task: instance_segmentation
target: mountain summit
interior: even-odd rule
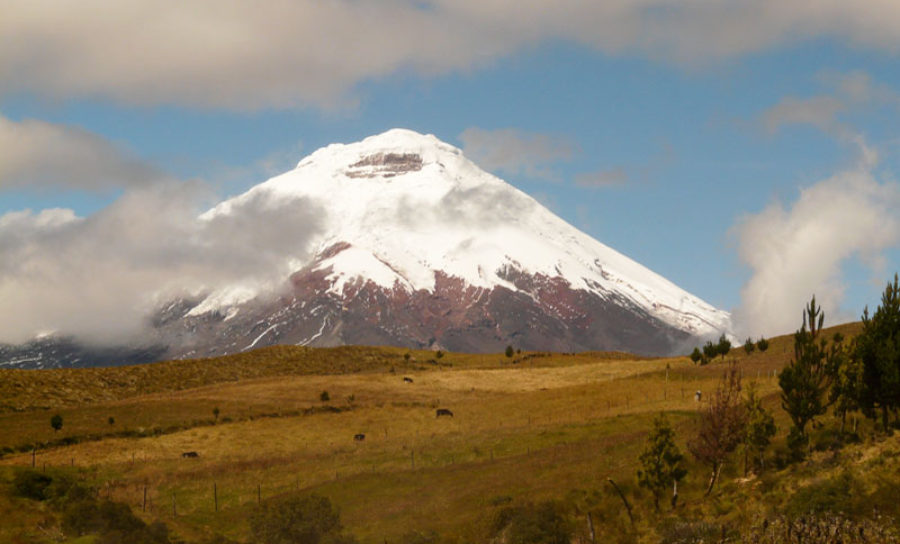
[[[332,144],[300,160],[297,167],[213,208],[200,218],[207,221],[237,213],[249,202],[268,202],[281,207],[292,200],[313,204],[324,212],[319,231],[310,242],[310,258],[291,274],[289,291],[265,302],[243,287],[212,293],[177,322],[210,338],[184,352],[178,354],[203,355],[276,343],[316,345],[359,344],[386,344],[474,351],[497,351],[509,344],[526,349],[573,351],[592,349],[626,350],[654,354],[668,353],[696,337],[717,335],[729,328],[729,316],[628,258],[572,227],[532,198],[472,163],[456,148],[431,136],[396,128],[353,144]]]
[[[376,344],[465,351],[502,351],[508,344],[522,349],[555,351],[618,350],[661,355],[681,350],[701,337],[717,336],[728,329],[730,316],[676,286],[669,281],[569,225],[531,197],[473,164],[460,150],[431,136],[397,128],[352,144],[331,144],[305,157],[292,169],[216,206],[198,218],[214,229],[218,224],[253,224],[270,221],[275,214],[310,214],[315,227],[297,237],[304,245],[294,253],[276,256],[284,263],[283,273],[275,270],[276,285],[247,282],[167,303],[151,317],[153,344],[167,357],[215,356],[273,344],[328,346],[344,344]]]

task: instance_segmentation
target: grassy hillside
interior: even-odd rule
[[[443,355],[390,348],[347,347],[325,350],[279,347],[218,359],[75,371],[7,371],[0,376],[7,412],[0,414],[0,449],[24,450],[33,443],[57,444],[40,450],[9,453],[0,460],[0,474],[7,483],[22,466],[69,474],[98,489],[101,496],[127,504],[143,519],[164,521],[180,538],[196,543],[217,533],[244,543],[249,537],[247,519],[259,500],[296,492],[318,492],[338,504],[345,527],[363,543],[408,541],[410,532],[435,533],[450,542],[485,541],[492,519],[505,507],[544,500],[559,500],[586,539],[586,513],[591,512],[599,542],[658,541],[663,534],[706,530],[745,531],[764,517],[803,507],[803,490],[817,485],[826,490],[852,484],[861,498],[847,508],[856,516],[879,504],[882,513],[897,515],[900,444],[895,438],[853,445],[838,453],[819,453],[806,463],[743,480],[738,458],[728,464],[722,484],[711,498],[702,498],[707,469],[693,463],[680,493],[683,502],[676,513],[654,514],[650,497],[635,486],[636,461],[656,413],[668,412],[683,450],[702,402],[694,401],[694,391],[712,392],[725,366],[722,361],[698,368],[685,357],[641,360],[618,354]],[[788,421],[778,406],[776,372],[790,359],[791,338],[774,338],[767,353],[747,355],[738,346],[726,358],[741,365],[745,384],[754,381],[779,424],[781,445]],[[0,541],[50,542],[59,516],[41,503],[2,496],[0,512],[19,512],[0,531]],[[634,504],[637,519],[633,528],[606,478],[616,480]],[[64,425],[57,434],[48,423],[52,414],[62,414]],[[454,417],[435,417],[436,408],[450,409]],[[838,328],[846,335],[859,327],[852,324]],[[182,458],[190,450],[199,457]]]

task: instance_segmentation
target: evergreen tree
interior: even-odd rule
[[[748,337],[745,342],[743,347],[745,351],[748,356],[754,351],[756,347],[754,343],[751,338]]]
[[[817,305],[813,296],[810,303],[804,310],[802,327],[794,334],[794,356],[789,365],[784,368],[778,376],[781,389],[782,406],[791,418],[793,426],[789,439],[789,445],[797,457],[802,457],[801,448],[809,442],[805,426],[816,417],[825,413],[831,402],[827,395],[845,349],[837,336],[829,348],[827,340],[820,335],[824,320],[824,314]]]
[[[507,358],[511,358],[514,354],[514,350],[512,346],[508,344],[505,351],[505,355]]]
[[[756,344],[757,349],[762,353],[763,352],[767,351],[767,350],[769,346],[769,341],[763,337],[760,337]]]
[[[733,363],[725,372],[707,408],[701,413],[699,430],[695,438],[688,442],[688,449],[697,460],[711,467],[711,475],[705,495],[709,494],[717,480],[723,464],[728,456],[742,442],[747,422],[747,414],[741,402],[741,378],[738,370]]]
[[[674,486],[688,473],[681,465],[683,456],[674,441],[674,433],[664,413],[660,413],[653,421],[654,428],[649,436],[643,452],[639,458],[640,467],[637,472],[637,476],[639,485],[648,489],[653,493],[655,509],[659,511],[659,499],[663,492],[670,486]],[[673,496],[673,505],[677,496],[676,492]]]
[[[703,356],[699,348],[695,347],[693,351],[690,355],[690,358],[694,364],[696,364],[701,361],[701,360]]]
[[[50,422],[51,427],[57,432],[62,428],[63,424],[63,419],[60,414],[56,414],[51,417]]]
[[[722,334],[717,344],[716,349],[717,353],[722,356],[723,362],[725,357],[730,351],[732,345],[730,341]]]
[[[719,346],[711,341],[707,341],[703,348],[703,356],[709,360],[714,359],[719,353]]]
[[[877,419],[880,415],[884,430],[888,431],[890,414],[900,408],[900,287],[896,273],[893,282],[888,284],[882,296],[881,304],[870,319],[866,308],[863,315],[863,332],[857,337],[854,355],[854,359],[861,365],[862,381],[859,397],[859,405],[863,413],[870,418]]]
[[[846,347],[840,354],[840,359],[835,362],[832,385],[829,396],[829,402],[833,404],[834,415],[841,418],[841,426],[840,431],[843,435],[845,427],[847,414],[860,410],[859,400],[863,393],[863,375],[861,362],[852,356],[851,350]],[[841,342],[843,338],[841,334],[836,334],[834,338],[835,342]]]
[[[747,423],[743,439],[745,458],[745,475],[747,471],[747,456],[752,456],[755,465],[761,469],[764,465],[764,452],[777,430],[775,425],[773,416],[763,407],[761,398],[757,395],[756,388],[751,385],[748,389],[744,404],[747,414]]]

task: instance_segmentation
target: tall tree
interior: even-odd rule
[[[668,487],[672,486],[674,491],[676,484],[686,475],[687,471],[682,466],[683,456],[674,441],[674,433],[664,413],[660,413],[654,420],[654,428],[647,440],[644,450],[639,458],[640,467],[637,472],[637,476],[639,485],[648,489],[653,493],[655,509],[659,511],[659,498]],[[678,493],[673,491],[673,507]]]
[[[802,327],[794,334],[794,357],[779,375],[782,405],[794,423],[788,442],[795,454],[800,455],[802,446],[808,443],[806,425],[816,417],[825,413],[831,402],[827,394],[844,354],[844,349],[841,336],[836,335],[831,344],[820,334],[824,321],[824,314],[813,296],[809,304],[804,309]]]
[[[741,401],[741,377],[737,365],[733,364],[724,372],[719,384],[707,407],[701,414],[698,432],[694,439],[688,442],[688,449],[697,460],[711,467],[711,475],[705,495],[709,495],[715,485],[724,462],[729,454],[734,451],[743,439],[747,422],[747,413]]]
[[[890,413],[900,408],[900,287],[896,273],[893,282],[889,282],[882,296],[881,304],[870,319],[866,308],[863,315],[863,330],[856,340],[854,359],[861,364],[862,382],[859,398],[859,405],[866,416],[875,419],[880,415],[885,432],[889,429]]]

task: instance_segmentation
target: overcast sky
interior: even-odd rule
[[[226,282],[273,263],[317,228],[317,210],[279,215],[259,233],[243,225],[196,225],[192,218],[214,203],[294,166],[303,156],[330,142],[352,142],[397,126],[431,134],[462,148],[471,159],[538,199],[570,223],[718,307],[734,312],[738,335],[774,334],[798,328],[803,303],[816,293],[832,323],[858,318],[865,305],[876,306],[885,283],[900,267],[900,4],[893,0],[849,1],[733,0],[673,3],[669,0],[554,1],[414,0],[181,1],[162,5],[148,0],[80,1],[0,0],[0,327],[0,342],[62,327],[115,328],[125,322],[115,309],[124,305],[137,313],[142,289],[165,290],[178,283]],[[251,238],[267,242],[256,249],[230,247]],[[299,233],[286,241],[282,231]]]

